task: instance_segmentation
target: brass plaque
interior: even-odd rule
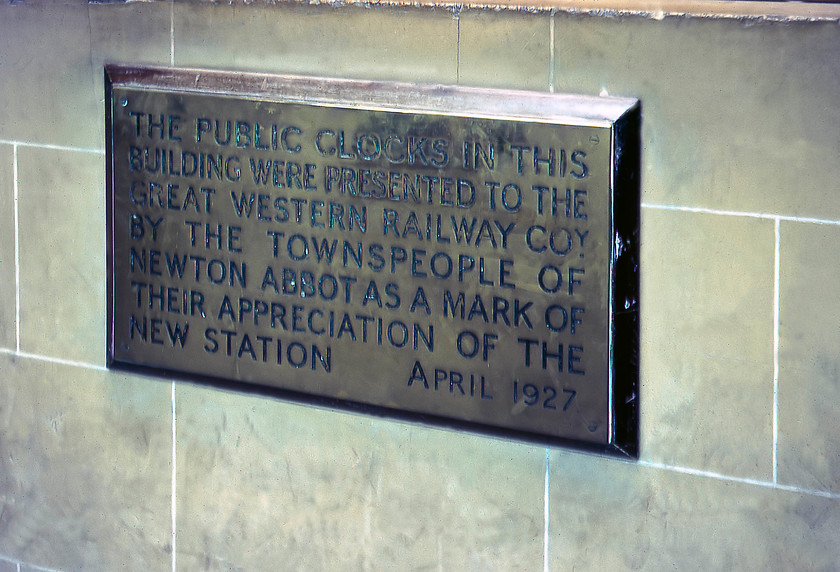
[[[638,187],[639,115],[637,100],[224,72],[107,66],[106,79],[109,245],[109,363],[161,368],[371,406],[373,411],[402,413],[513,435],[635,455],[637,450]]]

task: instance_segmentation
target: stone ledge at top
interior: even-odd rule
[[[465,8],[541,12],[555,12],[588,13],[607,16],[624,15],[635,15],[657,19],[673,16],[682,16],[735,19],[783,21],[840,21],[840,4],[831,0],[783,1],[685,0],[372,0],[340,0],[336,3],[325,0],[264,0],[257,2],[250,0],[173,0],[174,2],[195,4],[262,5],[317,5],[321,4],[342,5],[426,7],[436,7],[450,9],[457,12]],[[91,3],[118,3],[126,0],[91,0]]]

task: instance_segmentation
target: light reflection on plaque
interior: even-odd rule
[[[109,245],[109,361],[184,372],[372,406],[378,409],[460,422],[469,427],[635,455],[637,450],[637,354],[638,106],[636,100],[221,72],[108,66],[106,73]]]

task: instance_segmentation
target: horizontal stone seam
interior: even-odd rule
[[[654,210],[665,210],[706,214],[775,220],[791,222],[799,222],[828,225],[840,226],[840,220],[830,219],[822,219],[814,217],[802,217],[790,215],[745,211],[714,209],[702,207],[695,207],[650,203],[641,203],[642,208]],[[72,151],[96,154],[105,154],[104,149],[98,149],[38,143],[0,139],[0,144],[6,144],[20,147],[37,148],[65,151]]]
[[[642,460],[637,463],[642,466],[684,474],[715,479],[730,482],[736,482],[749,485],[792,492],[836,500],[840,500],[840,492],[836,493],[827,491],[822,491],[780,484],[762,480],[731,476],[708,471]]]
[[[721,216],[728,216],[774,220],[789,222],[799,222],[826,225],[840,226],[840,220],[825,219],[768,213],[744,211],[712,209],[703,207],[694,207],[649,203],[641,203],[642,208],[647,209],[697,213],[702,214],[709,214]]]
[[[709,471],[641,460],[636,463],[641,466],[685,474],[728,481],[804,494],[837,500],[840,500],[840,492],[821,491],[792,486],[754,479],[726,475]],[[17,352],[10,349],[0,348],[0,353],[15,355],[22,358],[38,360],[76,367],[80,367],[100,371],[109,371],[107,367],[50,357],[24,352]]]
[[[17,351],[10,348],[0,348],[0,353],[16,356],[22,358],[42,361],[75,367],[100,371],[111,371],[105,366],[71,360],[48,356],[21,351]]]
[[[45,567],[18,560],[7,556],[0,555],[0,562],[7,562],[16,565],[18,572],[21,570],[21,565],[24,565],[35,570],[43,572],[60,572],[59,570]]]
[[[98,148],[88,148],[71,146],[22,141],[14,140],[0,139],[0,144],[13,145],[19,147],[38,148],[65,151],[72,151],[105,155],[105,150]]]

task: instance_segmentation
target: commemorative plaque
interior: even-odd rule
[[[637,452],[638,319],[639,109],[637,100],[197,70],[108,66],[106,72],[108,191],[108,363],[179,371],[193,376],[266,386],[375,411],[636,456]]]

